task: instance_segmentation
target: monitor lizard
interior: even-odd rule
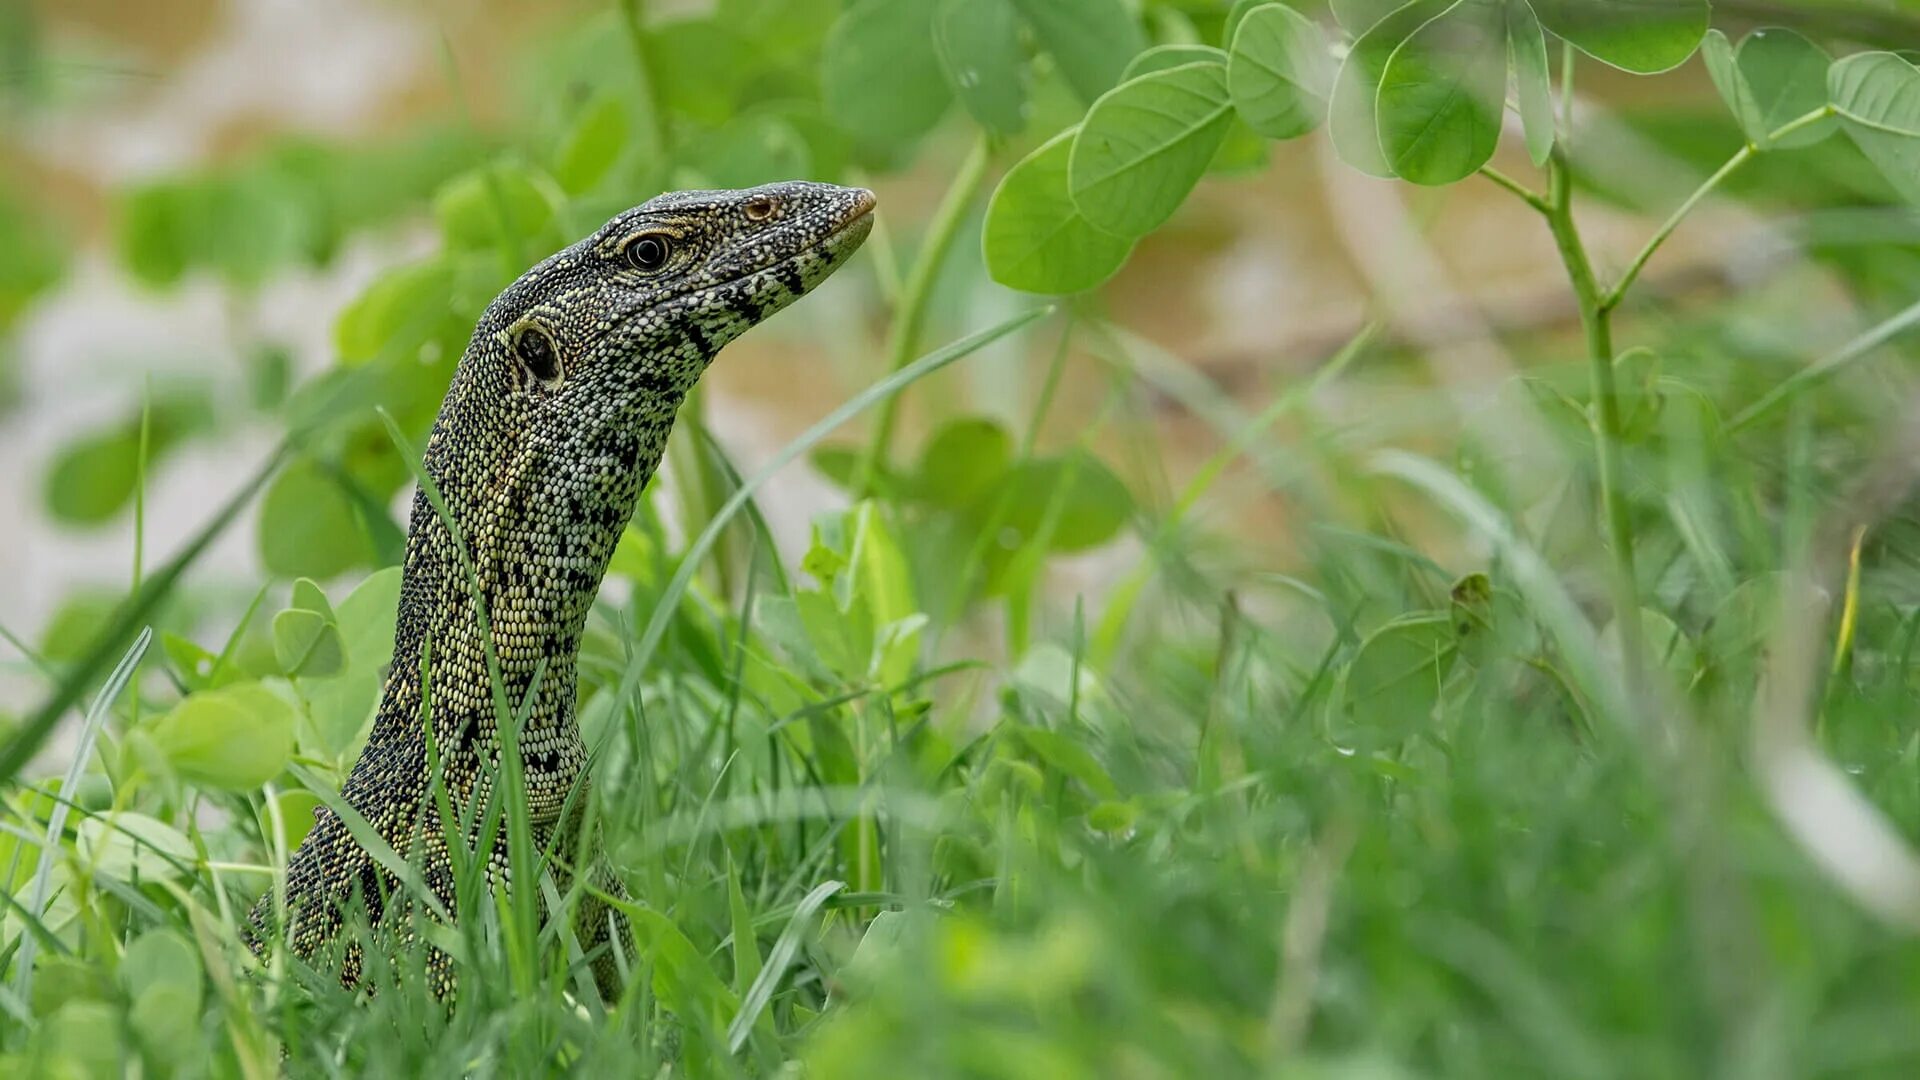
[[[532,705],[519,736],[531,833],[564,895],[572,866],[584,865],[596,890],[621,899],[626,895],[591,837],[578,835],[588,753],[575,719],[577,654],[586,617],[640,492],[658,466],[679,405],[721,347],[814,288],[843,265],[871,231],[874,196],[864,189],[788,181],[745,190],[672,192],[643,203],[527,271],[484,309],[426,443],[423,465],[457,530],[450,530],[423,488],[414,497],[402,571],[394,654],[367,743],[341,790],[342,797],[401,857],[410,857],[445,910],[456,911],[453,874],[430,778],[423,691],[442,783],[454,815],[476,823],[499,777],[502,748],[480,617],[486,614],[505,701]],[[293,955],[307,961],[337,944],[346,986],[361,984],[364,962],[358,941],[338,941],[349,910],[360,904],[375,924],[407,904],[401,885],[355,840],[341,818],[324,806],[287,865],[285,942]],[[588,892],[574,911],[574,928],[603,997],[618,994],[617,947],[634,956],[624,916]],[[249,943],[258,954],[277,938],[277,903],[269,890],[249,917]],[[442,998],[455,991],[453,963],[444,952],[426,947],[428,981]],[[505,830],[485,864],[489,886],[507,882]]]

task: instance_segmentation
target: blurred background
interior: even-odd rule
[[[709,376],[705,419],[747,473],[848,393],[880,376],[886,294],[970,141],[954,116],[908,150],[862,157],[821,111],[809,60],[834,6],[654,0],[641,14],[672,151],[649,154],[629,97],[628,28],[618,7],[596,4],[256,0],[10,3],[0,27],[8,57],[0,183],[0,500],[9,542],[0,546],[0,622],[58,659],[69,655],[128,581],[133,559],[134,474],[143,394],[152,404],[145,557],[168,554],[274,445],[290,398],[332,371],[425,348],[403,412],[415,429],[430,414],[464,334],[457,322],[355,341],[343,314],[397,268],[427,266],[441,246],[434,196],[487,161],[562,185],[531,258],[592,228],[608,212],[674,186],[740,185],[792,175],[862,182],[879,192],[893,266],[877,247],[819,296],[734,346]],[[1469,348],[1578,334],[1551,240],[1526,209],[1486,182],[1429,192],[1363,179],[1339,167],[1316,137],[1220,170],[1172,225],[1149,238],[1101,296],[1103,309],[1238,401],[1254,407],[1335,354],[1372,314],[1389,314],[1403,335]],[[940,419],[971,412],[1021,422],[1042,380],[1050,344],[1028,335],[969,362],[905,405],[907,451]],[[1737,210],[1718,208],[1673,243],[1653,287],[1705,302],[1724,301],[1763,238]],[[1154,461],[1133,460],[1131,478],[1177,490],[1222,438],[1190,412],[1149,394],[1101,429],[1108,451],[1150,427]],[[1028,302],[989,281],[979,259],[977,204],[943,269],[925,348]],[[235,528],[194,574],[232,609],[242,608],[264,569],[324,577],[367,562],[366,551],[264,566],[259,528]],[[1362,425],[1424,429],[1419,371],[1373,368],[1326,403]],[[1588,91],[1699,118],[1717,148],[1731,139],[1698,66],[1656,80],[1594,80]],[[1210,503],[1205,519],[1255,542],[1242,555],[1268,570],[1288,566],[1290,515],[1280,495]],[[775,532],[792,542],[815,510],[845,499],[810,466],[794,465],[764,496]],[[1071,363],[1047,429],[1056,442],[1088,428],[1107,396],[1107,378],[1093,361]],[[1640,240],[1641,216],[1617,204],[1593,210],[1589,224],[1602,261],[1622,262]],[[1693,179],[1691,164],[1646,144],[1653,171],[1630,195],[1655,205]],[[1024,146],[1077,118],[1072,100],[1039,93]],[[1084,588],[1131,558],[1124,544],[1062,570]],[[395,462],[357,494],[400,510],[407,495]],[[579,146],[595,124],[621,132],[606,161]],[[470,316],[490,280],[482,270],[451,307]],[[1381,255],[1409,238],[1424,243],[1423,267]],[[448,289],[414,281],[428,301],[447,306]],[[995,154],[996,170],[1018,157],[1019,144]],[[12,680],[6,700],[18,707],[26,682]],[[1193,2],[1200,23],[1222,13]]]

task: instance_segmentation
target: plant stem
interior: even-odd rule
[[[1620,448],[1622,423],[1613,367],[1614,354],[1611,318],[1571,211],[1571,172],[1563,149],[1556,149],[1550,162],[1546,217],[1576,296],[1587,339],[1591,389],[1595,413],[1593,427],[1603,515],[1613,556],[1612,593],[1629,701],[1638,701],[1643,660],[1632,528],[1624,493]]]
[[[916,354],[934,284],[984,178],[989,155],[988,136],[983,132],[976,140],[937,209],[902,290],[889,333],[887,370],[890,375],[904,367]],[[894,395],[882,403],[873,434],[854,475],[853,494],[864,498],[879,468],[889,454],[891,438],[896,425],[899,397]]]
[[[1612,289],[1602,297],[1602,306],[1607,312],[1617,308],[1648,262],[1690,213],[1711,193],[1758,155],[1761,148],[1750,142],[1733,155],[1682,203],[1647,242]],[[1831,106],[1823,106],[1769,133],[1766,142],[1770,145],[1802,129],[1826,119],[1833,114]]]
[[[1478,171],[1482,176],[1513,194],[1538,211],[1545,213],[1547,209],[1544,197],[1490,165],[1480,167]]]
[[[1754,158],[1756,150],[1749,144],[1742,147],[1692,193],[1669,217],[1642,248],[1616,283],[1599,301],[1603,310],[1609,312],[1619,305],[1648,262],[1690,213],[1725,180]]]

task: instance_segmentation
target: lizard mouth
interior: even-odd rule
[[[863,188],[852,189],[850,203],[834,226],[832,231],[822,245],[836,262],[848,256],[865,241],[874,226],[874,212],[878,201],[871,191]]]

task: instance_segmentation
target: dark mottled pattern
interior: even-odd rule
[[[588,611],[637,497],[659,462],[678,406],[720,347],[824,281],[858,248],[870,229],[873,197],[863,190],[792,181],[743,191],[696,191],[663,195],[614,218],[597,232],[532,268],[488,306],[460,363],[427,444],[424,463],[464,537],[487,609],[508,699],[522,702],[542,661],[548,664],[521,741],[534,837],[565,893],[569,867],[584,865],[598,888],[624,896],[620,883],[576,824],[585,786],[586,749],[575,720],[577,650]],[[415,495],[404,565],[394,659],[368,743],[341,794],[397,852],[414,857],[449,912],[455,907],[443,829],[431,795],[422,717],[422,654],[428,654],[432,728],[454,814],[473,819],[495,783],[501,749],[474,601],[450,532],[422,493]],[[335,938],[356,895],[376,920],[404,908],[404,891],[324,808],[287,868],[288,944],[297,957],[312,958]],[[633,955],[625,919],[590,897],[579,905],[575,927],[604,995],[618,993],[614,947]],[[251,913],[256,947],[272,937],[275,908],[270,892]],[[433,953],[429,972],[439,993],[453,991],[451,963]],[[505,841],[490,854],[490,879],[507,880]],[[343,981],[358,983],[360,959],[348,945]],[[646,238],[669,243],[665,262],[649,267],[658,252]]]

